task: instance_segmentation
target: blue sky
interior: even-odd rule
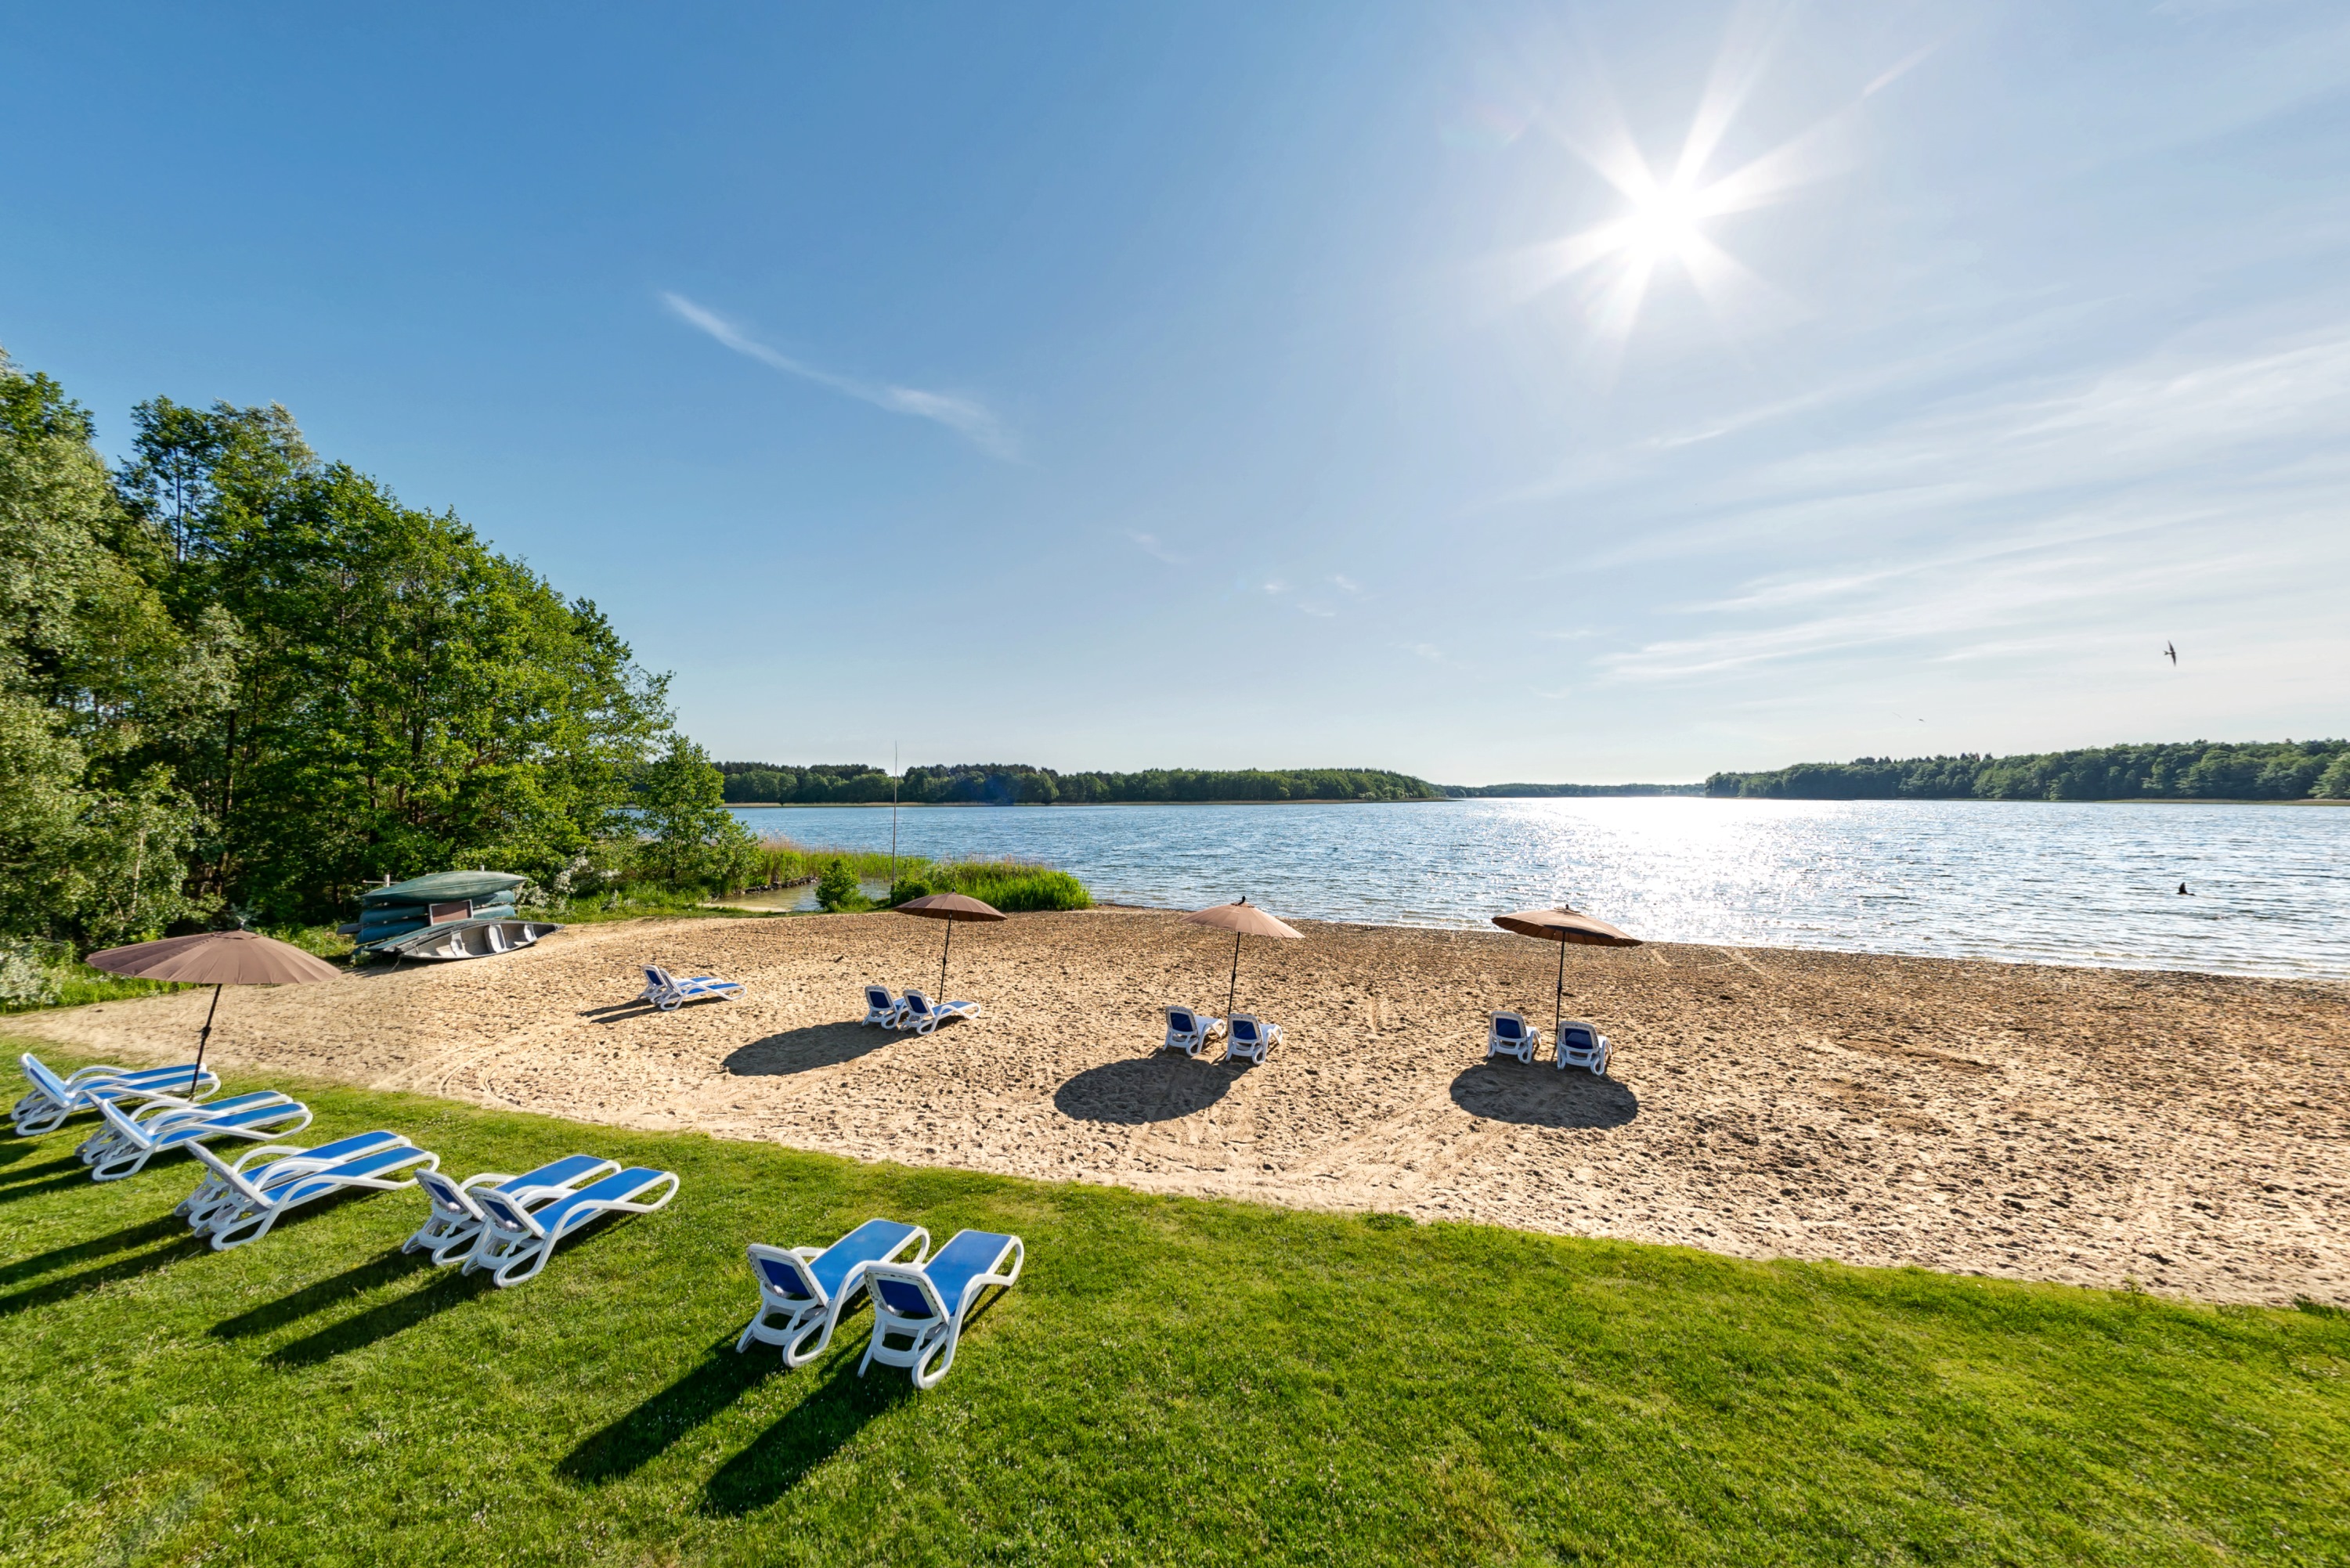
[[[2174,0],[2167,4],[614,7],[405,7],[354,21],[300,7],[7,7],[0,28],[0,344],[92,405],[110,446],[142,397],[286,403],[318,446],[481,531],[610,613],[715,753],[785,760],[1023,761],[1059,766],[1372,764],[1450,781],[1672,779],[1809,758],[2350,731],[2350,7]]]

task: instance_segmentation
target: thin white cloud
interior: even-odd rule
[[[1184,558],[1170,552],[1156,535],[1150,533],[1129,531],[1126,536],[1142,552],[1165,564],[1180,566],[1185,564]]]
[[[737,325],[679,294],[665,292],[660,296],[670,312],[732,350],[786,374],[889,411],[928,420],[949,428],[1000,459],[1013,460],[1019,454],[1013,434],[991,410],[975,400],[962,395],[887,384],[874,385],[840,376],[787,356],[747,336]]]

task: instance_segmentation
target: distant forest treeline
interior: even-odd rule
[[[1926,799],[2091,800],[2217,798],[2249,800],[2350,798],[2350,741],[2331,741],[2232,743],[2197,742],[2117,746],[2000,757],[1974,753],[1902,759],[1863,757],[1846,763],[1807,763],[1766,772],[1714,774],[1705,784],[1708,795],[1792,799]]]
[[[896,797],[908,805],[1033,805],[1160,802],[1390,801],[1440,798],[1441,792],[1426,781],[1389,771],[1370,769],[1219,770],[1156,769],[1137,773],[1064,773],[1024,764],[961,764],[906,769]],[[892,800],[892,779],[887,771],[867,764],[789,765],[738,762],[719,763],[725,777],[724,799],[736,804],[881,804]]]
[[[1704,784],[1599,784],[1511,783],[1479,786],[1439,785],[1445,795],[1456,798],[1534,798],[1549,797],[1696,795],[1707,793]]]

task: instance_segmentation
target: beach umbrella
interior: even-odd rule
[[[1232,904],[1217,906],[1184,916],[1183,921],[1232,931],[1235,936],[1232,972],[1228,986],[1227,1015],[1231,1012],[1236,992],[1237,971],[1242,936],[1252,935],[1280,939],[1302,940],[1303,934],[1258,908],[1249,905],[1244,897]]]
[[[93,952],[85,961],[94,968],[121,976],[179,983],[211,984],[215,988],[202,1032],[189,1093],[193,1093],[221,992],[225,984],[278,984],[324,981],[340,979],[342,971],[302,950],[255,932],[239,929],[155,940]]]
[[[1552,941],[1559,945],[1558,980],[1555,1000],[1554,1042],[1563,1015],[1564,951],[1567,944],[1618,947],[1641,946],[1639,940],[1604,921],[1562,906],[1553,909],[1528,909],[1491,918],[1495,925],[1516,934]]]
[[[976,921],[1001,921],[1006,918],[1003,913],[981,900],[956,893],[941,893],[919,898],[895,907],[896,912],[947,921],[946,937],[942,949],[939,1001],[946,1001],[945,987],[948,952],[951,949],[951,933],[955,924]]]

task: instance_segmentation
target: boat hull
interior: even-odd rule
[[[412,934],[376,944],[376,951],[401,959],[454,961],[493,956],[528,947],[543,937],[564,929],[556,923],[514,919],[474,919],[439,924]]]

